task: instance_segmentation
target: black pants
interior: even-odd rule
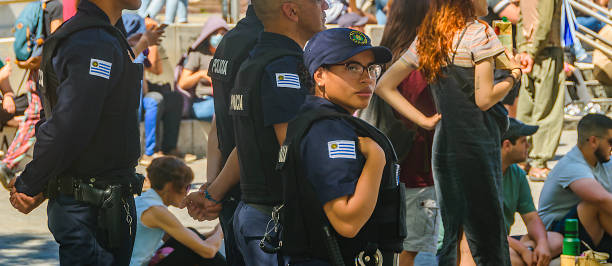
[[[170,247],[174,249],[170,254],[159,262],[156,266],[164,266],[187,265],[192,265],[215,266],[223,266],[227,265],[225,259],[218,251],[214,258],[208,259],[203,258],[192,250],[184,245],[173,238],[171,238],[160,248]],[[203,241],[207,238],[202,235],[193,228],[189,228],[199,236]]]
[[[235,237],[234,233],[233,224],[234,213],[238,205],[239,201],[236,197],[228,196],[223,204],[223,208],[220,213],[219,218],[220,223],[223,230],[224,236],[224,241],[226,258],[228,266],[244,266],[245,264],[243,257],[238,248]]]
[[[157,119],[156,136],[157,134],[155,151],[161,151],[164,153],[168,153],[175,149],[177,145],[182,112],[183,104],[182,96],[177,92],[171,90],[169,84],[160,85],[151,83],[148,83],[149,88],[149,92],[156,92],[161,94],[162,98],[158,104]],[[163,133],[160,129],[160,122],[163,123]]]
[[[578,224],[579,230],[578,235],[579,239],[583,241],[596,251],[605,252],[611,255],[612,251],[612,236],[605,232],[598,246],[596,246],[590,236],[586,230],[583,226],[578,216],[577,206],[574,206],[565,216],[564,218],[558,221],[553,222],[552,227],[552,231],[560,233],[563,235],[565,234],[565,219],[578,219]],[[585,245],[581,243],[580,251],[581,253],[588,250],[588,249]]]
[[[126,221],[121,229],[122,235],[121,246],[113,249],[109,249],[106,235],[98,224],[98,218],[99,208],[90,205],[76,200],[74,198],[60,195],[57,198],[49,200],[47,209],[48,217],[48,226],[56,241],[60,245],[59,249],[60,265],[129,265],[135,238],[137,217],[133,197],[129,196],[123,197],[128,206],[129,213],[132,218],[131,229],[126,220],[126,212],[122,212],[120,217],[121,221]]]

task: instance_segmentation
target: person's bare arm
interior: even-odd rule
[[[427,117],[417,109],[407,100],[403,97],[397,89],[397,87],[410,73],[416,69],[416,66],[410,66],[398,60],[390,67],[380,79],[376,87],[375,93],[383,99],[403,116],[410,120],[421,127],[430,130],[434,129],[441,116],[437,114],[431,117]]]
[[[372,214],[376,204],[383,171],[386,161],[384,152],[380,146],[370,138],[365,138],[359,137],[359,143],[360,149],[366,158],[365,164],[356,185],[354,194],[349,196],[344,196],[330,201],[324,204],[323,209],[331,224],[338,233],[344,237],[351,238],[357,234],[365,224]]]
[[[208,189],[209,192],[213,198],[219,200],[225,197],[225,194],[233,187],[239,183],[240,179],[240,168],[238,155],[237,148],[234,148],[230,154],[225,164],[221,170],[219,174],[209,186]]]
[[[147,56],[151,64],[151,66],[145,69],[148,71],[156,75],[159,75],[163,73],[163,70],[161,61],[162,61],[159,57],[159,46],[155,45],[156,46],[150,46],[149,48],[149,52],[148,56]]]
[[[484,59],[476,63],[475,68],[475,79],[474,83],[475,87],[475,100],[476,104],[482,111],[486,111],[498,102],[503,99],[512,88],[514,84],[514,77],[508,77],[502,81],[494,85],[494,60],[491,56],[491,58]],[[512,73],[515,77],[520,78],[520,70],[514,68]]]
[[[528,234],[531,240],[532,238],[536,244],[534,248],[534,255],[535,257],[534,262],[537,262],[537,265],[549,265],[551,258],[551,252],[548,241],[547,232],[543,223],[536,210],[525,214],[521,216],[527,228]]]
[[[582,178],[571,183],[569,187],[573,192],[581,198],[581,200],[599,207],[599,209],[611,215],[612,215],[612,194],[605,189],[599,182],[592,178]]]
[[[50,33],[54,33],[59,27],[63,23],[62,19],[58,19],[56,20],[52,20],[50,23]]]
[[[207,158],[207,182],[211,183],[214,181],[221,171],[223,166],[222,161],[220,148],[219,150],[218,145],[218,141],[216,121],[216,117],[213,117],[207,143],[207,152],[206,156]]]
[[[520,7],[512,3],[510,3],[498,13],[499,17],[507,17],[510,22],[515,25],[518,23],[520,15]]]
[[[165,207],[159,206],[153,206],[143,212],[141,218],[141,222],[146,226],[152,228],[159,228],[163,230],[178,241],[199,255],[205,258],[213,258],[219,250],[222,238],[220,230],[218,226],[215,229],[218,233],[213,234],[210,238],[203,240],[195,233],[182,225],[180,221]]]
[[[207,70],[202,70],[194,71],[186,69],[183,69],[179,78],[178,83],[179,87],[183,88],[185,89],[194,87],[201,79],[207,80],[211,85],[210,78],[207,73]]]
[[[273,126],[278,143],[282,146],[285,140],[287,131],[288,123],[281,123],[277,124],[274,124]]]

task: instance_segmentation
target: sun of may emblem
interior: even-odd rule
[[[336,144],[332,144],[331,147],[333,149],[335,149],[339,146]]]
[[[351,31],[349,35],[350,39],[355,43],[360,45],[364,45],[367,44],[367,39],[364,33],[363,33],[359,31]]]
[[[95,67],[99,66],[98,65],[98,62],[92,62],[92,66]]]

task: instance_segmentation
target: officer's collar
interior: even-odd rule
[[[317,108],[323,108],[330,109],[336,111],[340,113],[350,114],[349,112],[340,106],[333,103],[326,99],[317,96],[311,95],[307,95],[304,103],[302,107],[301,106],[302,111],[305,111]]]
[[[102,19],[110,24],[110,20],[106,13],[96,5],[93,3],[87,0],[81,0],[78,6],[78,10],[85,13],[89,16],[91,16],[96,17]],[[125,36],[126,34],[125,27],[124,27],[122,18],[120,17],[116,24],[112,26],[114,26],[120,30]]]
[[[302,47],[292,39],[284,35],[279,34],[270,32],[264,32],[266,31],[260,33],[259,40],[260,45],[270,46],[280,48],[287,49],[287,48],[298,51],[303,52]]]

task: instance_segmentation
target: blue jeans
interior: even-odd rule
[[[187,23],[187,11],[188,0],[152,0],[149,6],[144,13],[144,16],[148,16],[154,18],[161,10],[165,1],[166,7],[164,24],[172,24],[178,14],[178,23]],[[144,0],[149,1],[151,0]]]
[[[595,18],[590,16],[585,16],[587,17],[578,17],[576,18],[578,23],[595,32],[599,32],[605,25],[604,23]]]
[[[387,16],[383,11],[383,10],[386,5],[388,1],[389,0],[375,0],[376,10],[375,16],[376,16],[378,26],[379,25],[384,25],[386,24]]]
[[[234,219],[233,224],[236,243],[245,260],[245,265],[249,266],[272,265],[277,265],[278,261],[277,254],[273,254],[265,253],[259,246],[259,241],[263,238],[266,227],[271,217],[241,201],[238,206],[234,215]]]
[[[155,152],[156,140],[156,133],[158,117],[158,108],[163,98],[159,93],[155,92],[147,93],[143,99],[142,103],[144,111],[145,142],[145,149],[144,154],[150,156]]]

